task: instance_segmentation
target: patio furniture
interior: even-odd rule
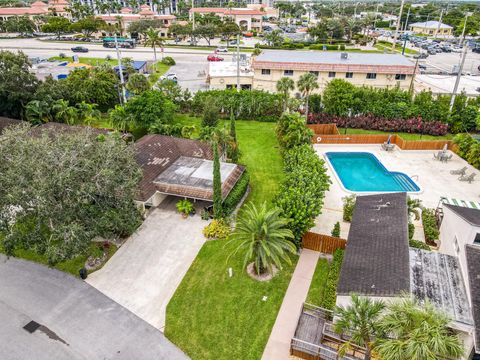
[[[445,153],[446,154],[442,154],[440,159],[440,161],[447,162],[449,161],[447,160],[451,160],[453,156],[453,154],[448,155]]]
[[[452,170],[451,169],[450,174],[455,175],[465,175],[467,168],[468,167],[463,167],[463,168],[456,170]]]
[[[441,160],[441,157],[443,152],[441,151],[440,151],[435,154],[434,152],[434,156],[433,154],[435,160]]]
[[[385,142],[380,146],[386,151],[392,151],[394,148],[394,144],[391,143],[391,136],[393,135],[389,135],[389,136],[386,142]]]
[[[476,173],[473,173],[469,175],[461,175],[459,178],[460,181],[464,181],[470,183],[473,181],[476,175]]]

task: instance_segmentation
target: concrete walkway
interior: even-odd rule
[[[265,349],[261,360],[277,360],[290,359],[289,349],[291,340],[294,335],[298,319],[303,302],[305,302],[318,259],[320,253],[313,250],[303,249],[286,293]]]

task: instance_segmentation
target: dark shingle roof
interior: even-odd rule
[[[408,232],[408,220],[406,198],[406,193],[392,193],[385,194],[362,196],[357,197],[339,280],[337,292],[340,295],[348,295],[354,293],[361,295],[388,296],[395,296],[410,290]]]
[[[5,129],[10,126],[18,125],[22,123],[24,122],[20,120],[19,120],[2,117],[0,117],[0,134],[2,134],[4,130]]]
[[[473,319],[475,324],[475,348],[477,352],[480,352],[480,247],[476,245],[471,245],[469,243],[466,247],[466,254],[470,296],[472,304]]]
[[[448,204],[444,204],[444,206],[448,208],[464,219],[466,221],[475,226],[480,226],[480,210],[471,208],[452,205]]]

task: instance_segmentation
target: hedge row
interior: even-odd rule
[[[245,194],[248,188],[249,182],[249,174],[245,171],[225,199],[223,203],[223,210],[226,216],[231,215]]]
[[[416,248],[424,250],[431,251],[430,247],[425,243],[417,240],[409,240],[409,246],[413,248]]]
[[[315,45],[310,45],[309,49],[312,50],[321,50],[336,51],[341,50],[341,51],[345,50],[345,46],[344,44],[338,45],[320,44],[313,44]]]
[[[480,141],[476,140],[469,134],[457,134],[453,140],[458,146],[458,155],[467,161],[473,166],[478,169],[480,169]]]
[[[333,257],[333,261],[331,264],[328,275],[321,304],[320,306],[326,309],[332,310],[335,308],[337,292],[337,286],[344,254],[344,250],[338,248],[334,253]]]
[[[439,232],[436,221],[435,211],[432,209],[423,209],[422,214],[422,220],[423,224],[426,243],[435,246],[436,242],[439,238]]]

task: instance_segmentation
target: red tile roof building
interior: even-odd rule
[[[5,20],[10,17],[17,16],[27,16],[31,18],[35,16],[42,15],[54,14],[67,17],[70,17],[70,15],[67,11],[68,6],[68,2],[65,0],[49,0],[47,3],[40,1],[33,2],[30,7],[8,7],[0,8],[0,19]]]
[[[198,8],[194,8],[189,11],[191,17],[195,14],[214,14],[218,15],[222,19],[226,18],[230,18],[238,25],[244,30],[253,31],[262,31],[263,21],[263,17],[267,15],[265,12],[258,9],[244,8],[220,8],[200,7]]]

